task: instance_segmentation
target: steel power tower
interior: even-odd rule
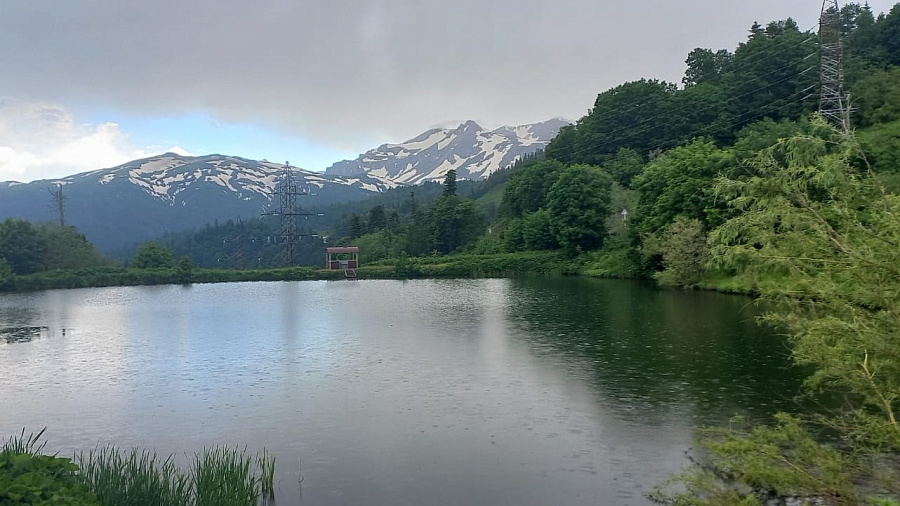
[[[849,98],[844,92],[842,64],[842,29],[840,8],[837,0],[824,0],[820,17],[819,34],[820,78],[820,90],[819,113],[829,120],[839,125],[845,133],[850,131],[850,109]]]
[[[289,162],[286,162],[279,175],[274,192],[279,196],[278,209],[262,213],[263,216],[280,216],[280,232],[275,241],[283,246],[281,252],[283,263],[288,266],[296,266],[296,254],[301,236],[313,234],[300,234],[297,227],[297,217],[315,216],[319,214],[306,211],[298,206],[298,197],[312,195],[307,187],[302,188],[298,185]]]
[[[61,228],[65,228],[65,198],[63,189],[64,185],[60,182],[57,182],[55,188],[50,190],[49,191],[53,199],[54,208],[58,216],[58,221]]]

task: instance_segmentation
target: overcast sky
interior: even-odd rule
[[[626,81],[646,77],[681,82],[686,54],[695,47],[735,48],[752,23],[793,17],[803,29],[814,28],[822,2],[793,0],[691,0],[516,0],[398,1],[206,0],[0,0],[0,179],[25,181],[106,167],[169,150],[192,154],[220,153],[282,161],[317,171],[381,143],[405,141],[430,127],[474,119],[488,126],[531,123],[559,116],[574,120],[585,114],[599,92]],[[893,1],[876,0],[869,3],[876,12],[889,10]]]

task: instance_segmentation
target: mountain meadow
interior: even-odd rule
[[[116,247],[103,255],[76,227],[12,219],[0,222],[0,292],[70,287],[260,280],[344,279],[344,272],[323,270],[326,246],[357,246],[360,250],[358,278],[506,277],[517,274],[557,274],[653,280],[658,286],[753,294],[766,311],[762,322],[787,336],[793,361],[808,373],[802,395],[830,408],[777,416],[764,425],[736,419],[729,427],[702,430],[693,466],[649,494],[654,501],[672,505],[769,504],[788,497],[811,504],[900,505],[900,124],[900,4],[877,18],[866,5],[850,4],[842,9],[845,88],[852,100],[852,130],[844,131],[818,114],[818,37],[790,19],[754,25],[735,49],[697,48],[686,57],[687,69],[681,84],[644,78],[601,92],[585,116],[562,128],[550,143],[477,180],[459,179],[455,169],[417,186],[400,185],[353,202],[308,203],[309,214],[298,222],[300,238],[293,265],[288,265],[277,240],[280,225],[276,218],[215,220],[200,228],[165,233],[146,242]]]

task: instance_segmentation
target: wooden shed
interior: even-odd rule
[[[359,248],[354,246],[349,247],[330,247],[326,248],[326,268],[330,270],[333,269],[356,269],[359,265],[358,257],[359,253]]]

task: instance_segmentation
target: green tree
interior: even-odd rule
[[[740,212],[711,233],[710,242],[714,263],[756,281],[755,288],[768,303],[764,321],[788,333],[794,362],[812,367],[807,386],[839,394],[844,401],[842,411],[831,417],[820,415],[808,420],[778,413],[774,427],[758,426],[746,429],[733,422],[729,428],[704,430],[699,442],[704,451],[703,462],[676,479],[677,488],[653,492],[654,501],[674,505],[762,504],[773,495],[813,497],[829,504],[896,504],[900,471],[892,462],[900,446],[900,425],[897,412],[900,401],[900,252],[900,196],[883,191],[872,171],[858,171],[853,165],[863,157],[853,137],[842,135],[819,118],[812,125],[811,132],[783,140],[758,154],[750,177],[738,179],[719,178],[715,190]],[[841,444],[830,444],[820,436],[825,427],[841,436]]]
[[[434,248],[441,253],[449,253],[464,245],[475,241],[484,232],[484,213],[473,201],[454,195],[442,197],[436,201],[429,211],[429,221],[431,226]]]
[[[685,62],[688,68],[682,81],[685,87],[689,87],[708,82],[714,81],[720,77],[729,70],[730,64],[733,58],[732,54],[726,50],[720,50],[715,53],[709,49],[701,48],[696,48],[690,52]]]
[[[401,222],[400,216],[397,210],[393,209],[387,218],[387,223],[386,225],[388,229],[396,231],[399,227]]]
[[[130,264],[133,268],[144,269],[171,268],[175,266],[175,260],[171,249],[151,240],[144,243],[136,252]]]
[[[600,248],[607,233],[605,222],[610,212],[611,191],[612,179],[608,174],[598,167],[587,165],[574,165],[563,170],[549,192],[547,210],[549,214],[550,227],[557,242],[564,248],[573,253],[579,251]]]
[[[549,250],[558,248],[559,244],[553,232],[551,225],[551,217],[549,211],[545,209],[540,209],[532,213],[525,215],[522,219],[522,238],[525,249],[532,250]]]
[[[879,42],[889,56],[889,63],[896,65],[900,65],[900,4],[895,4],[887,15],[878,20],[877,24],[879,36]]]
[[[15,287],[15,275],[9,263],[4,259],[0,257],[0,292],[5,291],[12,291]]]
[[[109,263],[87,238],[73,227],[69,226],[62,227],[54,223],[40,223],[36,228],[46,246],[43,264],[47,270],[76,269],[93,268],[108,265]]]
[[[402,243],[397,235],[389,229],[382,229],[382,230],[362,236],[355,243],[360,249],[360,262],[366,263],[387,258],[396,258],[403,252],[402,247]]]
[[[575,125],[568,125],[561,128],[557,135],[548,145],[545,149],[545,154],[547,159],[556,160],[567,165],[574,162],[578,153],[578,145],[579,131]]]
[[[716,209],[720,207],[711,189],[714,178],[721,172],[731,167],[733,163],[733,156],[730,152],[717,148],[714,143],[701,138],[687,145],[669,151],[646,166],[642,174],[636,177],[632,186],[641,192],[634,224],[640,233],[659,233],[675,220],[677,216],[700,220],[704,225],[715,224]]]
[[[818,50],[812,33],[801,32],[796,22],[791,19],[771,22],[763,30],[759,27],[752,31],[749,39],[735,50],[732,62],[733,70],[723,77],[720,82],[728,91],[726,96],[731,124],[740,127],[755,121],[761,115],[778,120],[785,118],[797,119],[813,111],[816,105],[815,100],[808,98],[808,88],[816,84],[815,78],[807,72]]]
[[[348,234],[351,240],[359,237],[365,234],[366,227],[361,217],[358,214],[354,213],[349,216],[348,223]]]
[[[900,118],[900,71],[900,67],[893,66],[886,69],[877,69],[870,72],[853,86],[852,92],[854,105],[859,109],[854,116],[854,121],[861,127],[865,127],[880,123],[888,123]]]
[[[710,258],[707,243],[707,237],[702,224],[696,219],[689,220],[681,218],[670,225],[659,240],[657,254],[661,255],[663,270],[654,276],[660,284],[687,287],[693,286],[700,282],[706,272],[706,266]]]
[[[9,218],[0,223],[0,258],[5,258],[14,273],[22,275],[37,272],[44,269],[43,263],[46,251],[46,243],[32,224],[26,221]]]
[[[589,114],[578,120],[575,126],[575,141],[573,147],[559,148],[555,143],[569,141],[573,134],[569,131],[558,142],[555,138],[549,145],[546,151],[548,158],[553,158],[560,153],[571,155],[564,158],[557,158],[560,162],[602,165],[605,159],[623,147],[634,149],[644,154],[666,142],[670,137],[669,125],[678,118],[674,111],[674,97],[678,90],[675,84],[654,80],[641,80],[624,84],[599,94]]]
[[[443,185],[442,195],[445,197],[453,196],[456,195],[457,187],[457,174],[455,169],[451,169],[446,173]]]
[[[900,196],[883,192],[876,178],[867,173],[858,173],[850,163],[861,156],[855,140],[840,135],[819,121],[817,135],[799,136],[780,142],[760,155],[755,168],[758,175],[744,180],[720,180],[716,190],[742,212],[712,232],[713,255],[720,266],[735,269],[761,281],[756,288],[777,305],[765,319],[790,331],[795,361],[816,366],[809,383],[814,386],[849,389],[858,405],[853,414],[859,422],[854,435],[900,447],[900,426],[897,413],[900,394],[900,256]],[[774,278],[787,278],[789,283],[770,284],[762,281]]]
[[[629,188],[632,182],[633,178],[641,173],[645,164],[644,159],[638,151],[627,148],[620,148],[615,155],[607,159],[603,164],[603,169],[611,175],[615,181],[624,187]]]
[[[501,203],[501,211],[504,216],[514,218],[536,211],[547,205],[547,196],[552,185],[556,182],[563,167],[561,162],[554,160],[544,160],[527,162],[517,171],[511,175],[507,184],[504,188]]]
[[[810,126],[808,121],[804,118],[799,121],[788,120],[776,121],[768,117],[760,121],[748,125],[737,132],[733,150],[736,161],[734,168],[736,177],[740,174],[746,174],[751,167],[740,162],[756,158],[760,152],[772,146],[782,139],[790,138],[800,133],[809,131]]]
[[[369,211],[369,215],[367,223],[369,233],[384,229],[387,225],[387,216],[383,205],[374,205]]]
[[[193,281],[193,270],[194,266],[192,260],[189,256],[185,255],[178,260],[176,267],[177,276],[180,283],[189,283]]]

